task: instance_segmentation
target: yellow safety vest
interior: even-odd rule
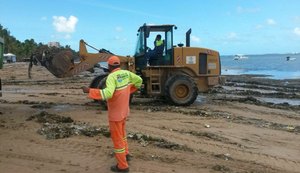
[[[162,45],[163,44],[163,40],[156,40],[156,42],[155,43],[157,47]]]
[[[118,68],[114,70],[108,75],[106,82],[106,88],[102,89],[96,89],[91,88],[89,92],[89,97],[93,99],[106,100],[107,100],[109,121],[120,121],[127,117],[129,112],[129,98],[132,91],[137,88],[140,88],[142,84],[142,78],[139,76],[127,70],[122,70]]]

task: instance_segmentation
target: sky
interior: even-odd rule
[[[300,0],[190,0],[186,1],[178,0],[152,0],[150,1],[140,0],[32,0],[21,1],[22,0],[0,0],[0,23],[3,27],[8,29],[12,35],[21,41],[32,38],[37,42],[46,44],[53,41],[58,42],[63,46],[70,45],[72,49],[78,50],[79,46],[79,40],[83,39],[89,44],[97,48],[105,48],[118,55],[133,55],[137,40],[137,29],[144,24],[173,24],[177,26],[177,30],[174,31],[174,44],[185,43],[185,34],[188,29],[192,28],[191,39],[191,47],[200,47],[209,48],[220,52],[220,55],[248,54],[287,53],[300,52]]]

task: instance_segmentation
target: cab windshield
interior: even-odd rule
[[[144,32],[142,31],[140,31],[137,36],[137,42],[135,51],[135,55],[140,55],[145,53],[144,47],[145,49],[144,40]]]

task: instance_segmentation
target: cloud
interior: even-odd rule
[[[300,28],[299,27],[295,27],[297,28],[294,28],[294,33],[298,36],[300,36]]]
[[[236,8],[237,13],[255,13],[260,11],[260,8],[256,7],[257,8],[246,8],[239,6]]]
[[[71,35],[69,34],[67,34],[63,37],[66,39],[71,39]]]
[[[122,32],[123,30],[123,28],[119,26],[118,26],[114,29],[118,32]]]
[[[224,36],[220,38],[220,42],[222,42],[222,44],[227,45],[227,44],[238,43],[242,41],[242,40],[239,35],[235,32],[230,32],[228,33]]]
[[[233,32],[231,32],[227,35],[227,39],[230,40],[237,40],[238,38],[238,37],[237,33]]]
[[[276,25],[276,21],[273,19],[267,19],[266,23],[269,25]]]
[[[74,16],[71,15],[68,19],[66,17],[62,16],[53,16],[53,24],[55,28],[55,29],[57,32],[66,33],[71,33],[75,31],[75,28],[78,21],[78,18]]]
[[[117,36],[115,36],[114,39],[121,42],[126,42],[127,40],[128,39],[123,37]]]
[[[296,16],[295,15],[294,20],[296,23],[300,23],[300,16]]]
[[[193,42],[197,42],[197,43],[201,41],[199,37],[193,35],[192,34],[191,39]]]

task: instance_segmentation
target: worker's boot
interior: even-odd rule
[[[131,161],[131,159],[133,156],[129,154],[126,155],[126,159],[127,163],[129,161]]]
[[[118,168],[118,165],[114,165],[116,166],[111,166],[111,171],[114,172],[129,172],[129,168],[122,169]]]

